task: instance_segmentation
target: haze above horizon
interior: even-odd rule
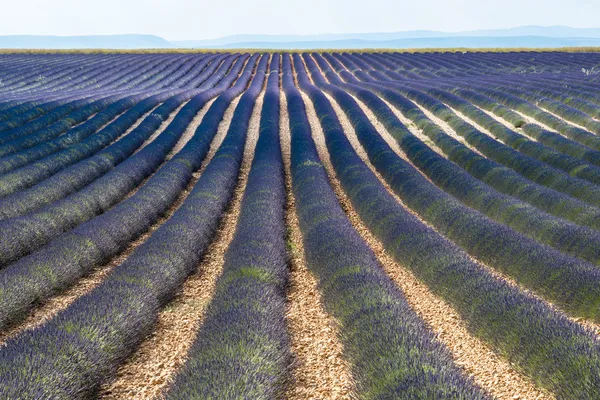
[[[589,0],[573,0],[566,8],[561,0],[506,0],[499,6],[476,0],[443,1],[439,0],[422,0],[418,2],[400,2],[389,0],[372,0],[367,3],[357,0],[294,0],[283,2],[269,0],[213,2],[200,2],[189,0],[106,0],[94,3],[77,0],[31,0],[27,2],[14,2],[4,5],[4,15],[8,16],[0,27],[0,35],[56,35],[63,36],[82,35],[149,34],[160,36],[168,40],[199,40],[239,34],[305,35],[431,30],[450,32],[484,29],[497,29],[528,25],[554,26],[559,25],[581,28],[597,26],[596,16],[600,13],[600,2]]]

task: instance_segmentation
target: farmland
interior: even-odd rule
[[[0,398],[7,399],[597,399],[600,394],[600,52],[336,52],[220,52],[0,54]]]

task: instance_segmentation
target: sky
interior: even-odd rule
[[[487,0],[257,0],[50,0],[1,0],[3,17],[0,26],[0,35],[26,34],[35,35],[84,35],[133,33],[158,35],[168,40],[209,39],[235,34],[301,34],[391,32],[421,29],[448,31],[506,28],[524,25],[564,25],[574,27],[599,27],[600,0]]]

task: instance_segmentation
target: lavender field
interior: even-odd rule
[[[600,399],[600,53],[516,52],[394,52],[0,54],[0,399]]]

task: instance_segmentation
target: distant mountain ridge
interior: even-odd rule
[[[524,47],[528,44],[538,43],[544,47],[583,46],[599,46],[600,41],[591,41],[586,39],[600,39],[600,28],[574,28],[563,26],[523,26],[515,28],[453,32],[448,32],[428,30],[418,30],[384,33],[317,34],[313,35],[263,35],[259,34],[233,35],[215,39],[174,41],[171,42],[179,47],[198,48],[215,48],[219,47],[230,48],[248,48],[252,47],[263,48],[296,48],[291,43],[305,46],[313,46],[320,43],[319,48],[358,48],[360,42],[364,48],[375,47],[473,47],[477,47],[478,43],[494,43],[493,47]],[[449,38],[457,38],[456,45],[452,44]],[[492,40],[496,38],[511,38],[504,40]],[[546,39],[533,39],[533,37]],[[458,38],[469,38],[459,40]]]
[[[123,34],[121,35],[97,35],[75,36],[50,36],[28,35],[20,35],[0,36],[0,48],[11,49],[96,49],[102,48],[117,49],[160,48],[168,48],[177,47],[176,45],[158,36],[153,35],[133,34]]]
[[[312,35],[279,35],[249,34],[235,35],[214,39],[169,41],[159,36],[140,34],[69,36],[50,36],[22,35],[0,36],[0,48],[11,49],[121,49],[216,48],[231,49],[235,48],[306,49],[321,48],[326,49],[391,48],[440,48],[463,47],[467,48],[484,47],[494,48],[511,47],[529,47],[538,48],[561,47],[600,46],[600,28],[574,28],[563,26],[521,26],[516,28],[450,32],[423,30],[383,33],[318,34]]]
[[[422,48],[549,48],[572,47],[600,47],[600,38],[559,38],[532,36],[515,36],[513,37],[466,37],[428,38],[414,38],[390,40],[378,40],[380,41],[355,39],[316,41],[274,42],[242,42],[226,44],[215,46],[200,46],[197,48],[244,49],[278,49],[282,50],[303,49],[363,49],[374,48],[397,49]]]

